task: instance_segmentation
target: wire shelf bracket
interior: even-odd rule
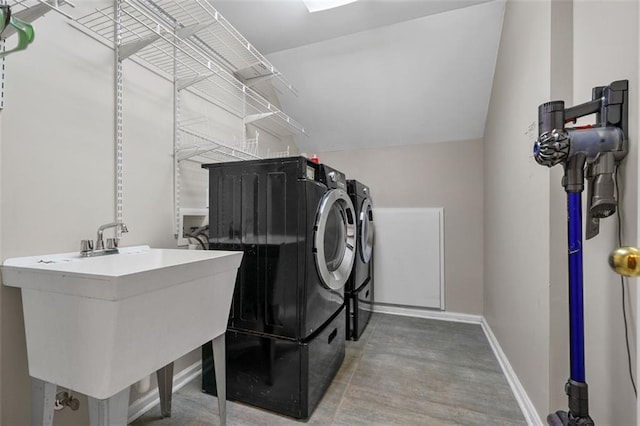
[[[144,48],[149,45],[157,41],[161,36],[159,33],[157,34],[151,34],[145,37],[138,40],[122,44],[119,49],[119,59],[123,60],[136,53]]]
[[[175,82],[177,91],[181,91],[196,84],[200,82],[208,79],[216,73],[211,73],[201,74],[190,77],[177,79]]]
[[[245,116],[244,121],[245,125],[248,124],[261,120],[265,118],[273,116],[276,112],[268,112],[266,113],[256,114]]]

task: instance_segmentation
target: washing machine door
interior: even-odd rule
[[[314,243],[316,265],[323,284],[330,289],[337,290],[343,287],[351,272],[355,256],[356,230],[354,207],[347,193],[341,189],[334,189],[327,192],[322,199],[316,217]]]
[[[362,262],[367,263],[370,261],[373,249],[373,238],[374,232],[372,204],[370,198],[365,198],[362,203],[360,210],[360,215],[358,219],[359,251]]]

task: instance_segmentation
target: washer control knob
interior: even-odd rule
[[[332,182],[336,182],[337,178],[336,172],[333,172],[333,171],[328,174],[329,178],[331,181]]]

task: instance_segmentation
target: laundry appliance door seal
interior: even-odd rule
[[[341,189],[334,189],[327,192],[322,199],[316,217],[314,243],[314,252],[318,272],[324,285],[330,289],[337,290],[343,287],[351,272],[355,257],[356,229],[354,207],[347,193]]]

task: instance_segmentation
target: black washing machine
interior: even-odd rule
[[[346,325],[346,339],[358,340],[362,334],[371,316],[374,289],[373,282],[373,238],[374,234],[373,213],[373,206],[369,187],[356,180],[347,180],[347,186],[349,195],[355,208],[357,228],[356,254],[353,268],[345,287]]]
[[[209,170],[209,249],[243,250],[245,254],[238,272],[226,336],[227,376],[227,397],[297,418],[308,419],[345,358],[345,344],[341,337],[345,332],[344,285],[351,271],[355,256],[355,211],[346,190],[346,179],[342,173],[312,162],[303,157],[293,157],[202,165]],[[215,380],[210,345],[203,345],[203,391],[215,394]]]

